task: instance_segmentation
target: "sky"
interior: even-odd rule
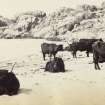
[[[41,10],[42,10],[49,13],[50,12],[56,11],[56,9],[59,9],[61,7],[76,7],[78,5],[84,4],[88,4],[101,5],[102,2],[105,1],[105,0],[0,0],[0,15],[10,18],[17,14],[28,11]]]

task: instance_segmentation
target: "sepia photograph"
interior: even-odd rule
[[[0,0],[0,105],[105,105],[105,43],[105,0],[42,0]]]

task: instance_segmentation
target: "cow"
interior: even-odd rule
[[[58,51],[63,51],[63,45],[59,45],[53,44],[43,43],[42,45],[41,43],[41,48],[43,56],[44,61],[45,59],[45,55],[48,54],[50,55],[50,60],[52,55],[54,56],[54,59]]]
[[[51,61],[47,62],[45,69],[45,71],[54,72],[52,73],[59,72],[65,72],[65,66],[63,61],[62,58],[56,57],[54,57],[56,58]]]
[[[98,41],[92,44],[93,54],[93,59],[94,65],[96,70],[100,70],[99,63],[101,63],[105,62],[105,42],[104,42],[101,40]]]
[[[0,95],[6,94],[11,96],[12,95],[16,95],[18,93],[20,86],[19,80],[17,78],[13,72],[8,72],[8,70],[0,70]]]
[[[75,58],[78,57],[76,55],[77,51],[86,51],[87,57],[89,57],[89,53],[92,52],[92,44],[99,39],[81,39],[77,42],[73,42],[73,43],[69,45],[69,51],[71,51],[74,59]]]

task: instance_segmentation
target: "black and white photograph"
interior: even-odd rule
[[[105,0],[0,0],[0,105],[105,105]]]

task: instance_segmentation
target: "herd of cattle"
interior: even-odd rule
[[[97,69],[99,70],[100,68],[98,63],[102,63],[105,62],[105,42],[101,39],[80,39],[79,41],[75,41],[70,44],[69,45],[69,46],[64,49],[63,46],[63,45],[50,44],[46,43],[41,44],[42,54],[43,54],[43,58],[45,61],[45,56],[47,53],[50,57],[50,61],[46,64],[46,68],[45,69],[46,71],[57,72],[59,71],[62,72],[63,71],[63,72],[65,71],[64,67],[64,63],[60,63],[63,62],[62,58],[60,58],[56,57],[57,52],[60,51],[71,51],[71,52],[73,56],[73,58],[74,58],[78,57],[76,55],[77,51],[86,51],[87,57],[89,57],[89,53],[93,53],[93,60],[96,71]],[[52,61],[51,58],[52,54],[54,57],[54,58]],[[60,70],[59,68],[60,68],[59,66],[63,67],[63,70],[61,68],[61,71]],[[59,70],[57,70],[58,68]],[[58,60],[59,59],[61,60]]]
[[[63,49],[63,45],[50,44],[46,43],[41,44],[42,54],[43,54],[43,58],[45,61],[45,57],[47,53],[50,57],[50,60],[46,63],[45,70],[45,71],[54,72],[65,72],[65,66],[63,61],[62,58],[58,57],[56,57],[57,52],[60,51],[71,51],[71,52],[73,56],[73,58],[76,58],[77,57],[76,54],[77,51],[86,51],[87,57],[89,57],[89,53],[93,53],[93,60],[96,71],[98,68],[98,70],[100,69],[99,64],[100,63],[105,62],[105,42],[101,39],[80,39],[77,43],[76,41],[71,43],[68,47],[64,48]],[[14,66],[13,65],[11,72],[8,72],[8,70],[0,70],[0,95],[6,94],[10,95],[14,95],[18,93],[20,86],[20,85],[19,81],[15,75],[12,71]],[[52,55],[54,56],[54,59],[51,59]]]

